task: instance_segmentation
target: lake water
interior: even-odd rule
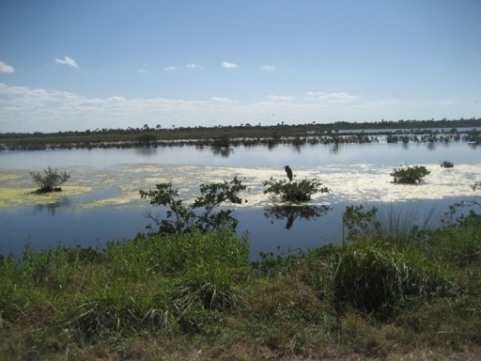
[[[239,233],[247,233],[251,244],[251,256],[255,259],[260,252],[285,253],[293,250],[318,246],[342,240],[342,213],[347,205],[376,205],[386,217],[402,218],[404,223],[437,226],[450,205],[458,201],[476,199],[476,194],[470,186],[481,179],[481,147],[465,143],[396,144],[376,143],[303,146],[280,145],[270,149],[263,146],[224,149],[198,148],[191,146],[176,147],[125,149],[61,150],[20,152],[0,152],[0,254],[20,254],[27,243],[36,249],[54,246],[59,242],[69,246],[77,245],[102,247],[107,241],[129,238],[140,232],[145,232],[149,214],[162,216],[162,210],[151,207],[147,200],[140,200],[139,189],[147,190],[162,182],[172,182],[186,200],[194,199],[201,183],[229,181],[236,175],[249,187],[243,196],[248,202],[235,208],[234,216],[239,220]],[[294,208],[290,213],[278,207],[268,195],[263,194],[263,182],[271,177],[284,179],[284,165],[291,165],[297,178],[316,178],[330,189],[329,193],[315,195],[305,209]],[[70,171],[72,178],[62,187],[64,192],[48,195],[34,195],[30,193],[34,188],[29,171],[40,171],[48,167]],[[414,186],[392,184],[391,172],[393,168],[405,165],[425,165],[431,172],[422,185]],[[445,160],[453,162],[456,167],[448,169],[439,166]]]

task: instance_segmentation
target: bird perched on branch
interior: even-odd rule
[[[287,164],[284,168],[286,172],[288,178],[290,182],[292,181],[293,177],[293,173],[291,168],[290,168]]]

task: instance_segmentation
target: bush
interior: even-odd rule
[[[70,174],[66,172],[59,172],[58,170],[49,168],[43,170],[43,175],[39,172],[30,172],[31,177],[35,184],[39,187],[36,191],[36,193],[44,193],[56,191],[61,191],[60,185],[66,182],[70,178]]]
[[[398,169],[394,169],[390,175],[394,177],[394,183],[399,184],[417,184],[422,183],[423,178],[431,172],[427,170],[425,166],[419,166],[410,166],[402,167]]]
[[[325,193],[330,192],[326,186],[322,187],[322,183],[316,180],[312,180],[304,179],[300,181],[289,182],[286,180],[275,180],[271,177],[269,180],[264,182],[264,186],[268,188],[264,189],[264,194],[271,193],[281,196],[281,202],[292,202],[297,203],[309,201],[314,193],[320,192]]]
[[[185,205],[179,197],[177,189],[173,189],[171,183],[162,183],[156,185],[156,190],[152,191],[146,191],[140,190],[141,198],[149,198],[152,205],[169,207],[166,213],[166,218],[161,220],[152,218],[159,227],[159,234],[169,234],[189,232],[195,229],[199,229],[204,232],[210,230],[218,229],[222,227],[231,227],[235,229],[238,222],[231,214],[233,210],[227,209],[216,210],[222,203],[240,204],[243,200],[239,197],[239,193],[247,187],[236,177],[229,182],[206,184],[201,184],[200,189],[201,195],[195,199],[192,205]]]
[[[452,162],[448,161],[444,161],[441,163],[441,167],[448,168],[453,168],[454,166],[454,164]]]

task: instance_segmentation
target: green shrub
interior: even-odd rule
[[[161,183],[156,185],[156,190],[152,191],[146,191],[140,190],[141,198],[149,198],[152,205],[157,206],[164,206],[168,208],[165,219],[156,219],[152,218],[159,227],[159,234],[168,234],[189,232],[195,229],[199,229],[204,232],[228,226],[235,229],[238,222],[232,215],[232,209],[222,209],[218,210],[223,203],[240,204],[243,200],[239,197],[239,193],[247,188],[236,176],[232,181],[220,183],[204,184],[200,184],[200,191],[201,195],[194,200],[193,204],[189,205],[185,205],[179,197],[178,190],[172,188],[172,183]]]
[[[304,179],[300,181],[274,180],[271,176],[270,180],[264,182],[264,187],[268,187],[264,190],[264,194],[271,193],[281,197],[281,202],[290,202],[297,203],[309,201],[314,193],[320,192],[325,193],[330,192],[326,186],[322,187],[322,183],[314,179],[312,180]]]
[[[57,170],[49,168],[43,170],[43,174],[39,172],[30,172],[31,177],[35,184],[39,187],[36,191],[36,193],[44,193],[56,191],[61,191],[60,185],[66,182],[70,178],[70,174],[66,172],[60,172]]]
[[[430,174],[430,171],[424,166],[419,166],[410,166],[402,167],[398,169],[394,169],[390,175],[394,177],[394,183],[403,184],[417,184],[421,183],[423,179],[426,175]]]
[[[453,168],[454,166],[454,164],[452,162],[448,161],[444,161],[441,163],[441,167],[448,168]]]

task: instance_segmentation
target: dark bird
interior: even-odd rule
[[[286,172],[288,178],[290,182],[292,181],[293,177],[293,173],[291,168],[290,168],[287,164],[284,168]]]

